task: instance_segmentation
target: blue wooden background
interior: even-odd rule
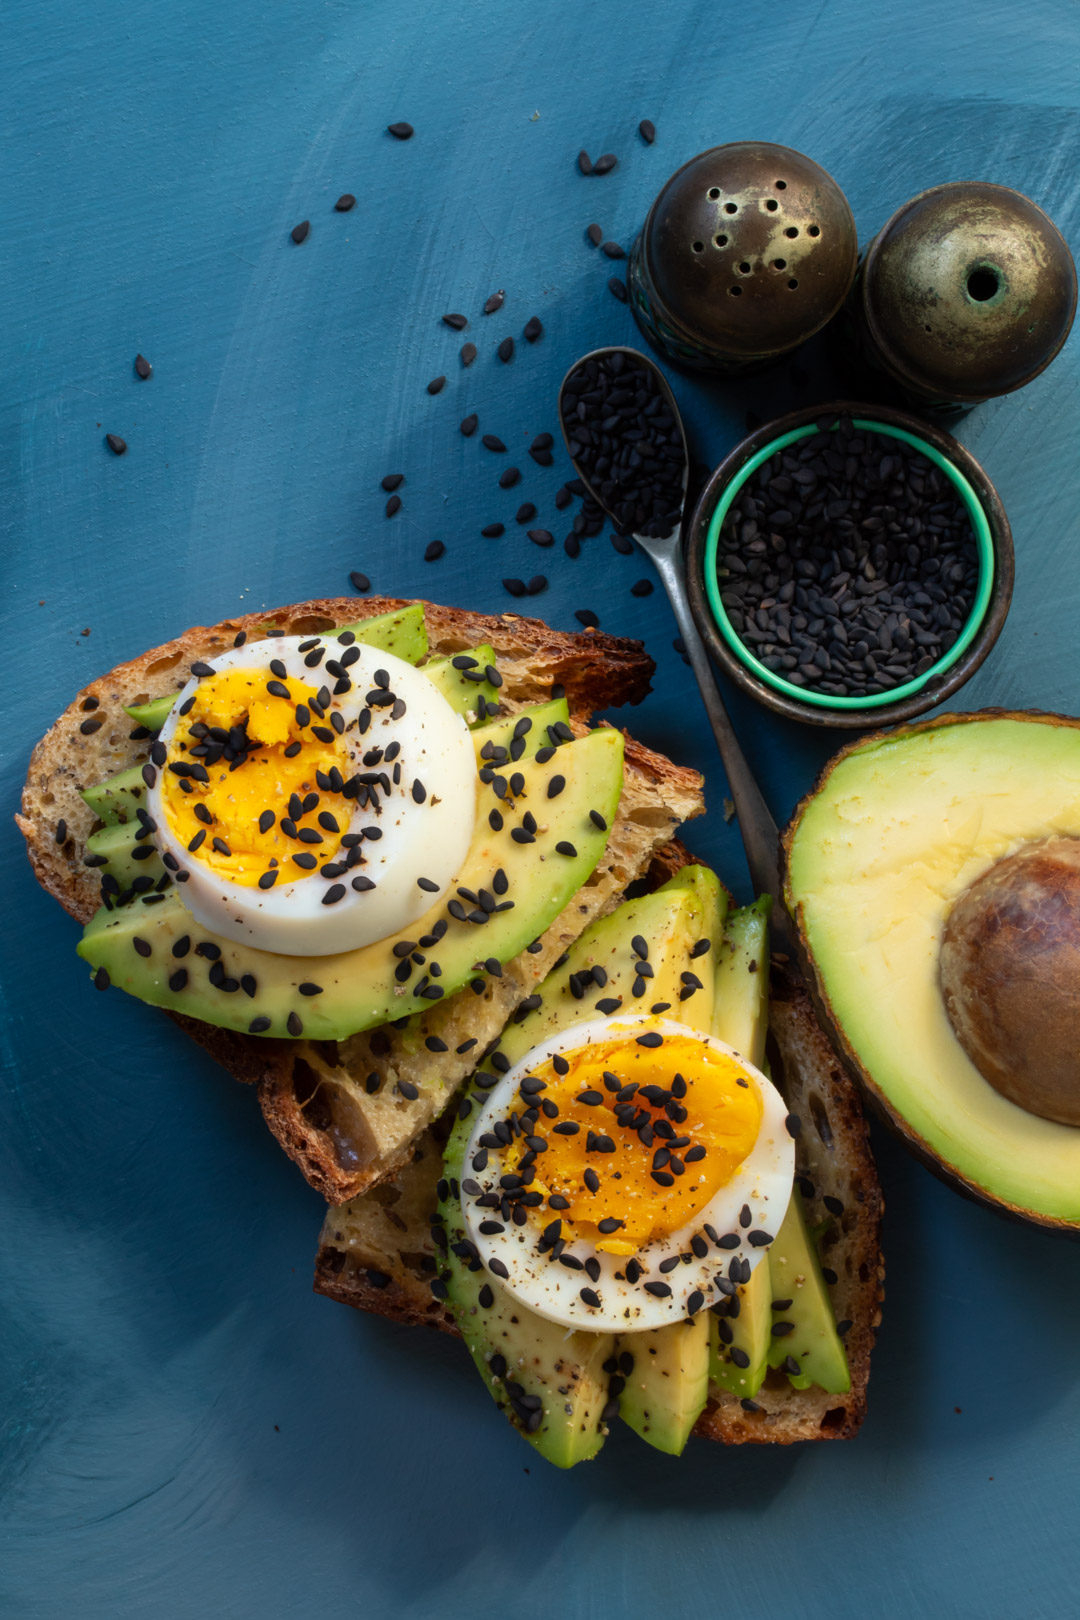
[[[732,1616],[1050,1616],[1077,1612],[1080,1249],[974,1209],[881,1138],[889,1289],[864,1434],[851,1445],[727,1452],[697,1441],[677,1463],[617,1432],[597,1462],[562,1477],[504,1429],[459,1345],[352,1314],[309,1290],[321,1205],[265,1133],[255,1104],[150,1008],[94,994],[73,950],[76,929],[34,884],[10,820],[31,745],[84,681],[197,621],[347,589],[349,569],[364,569],[378,589],[498,610],[502,575],[551,574],[537,609],[560,627],[589,606],[610,631],[643,637],[660,665],[655,692],[632,720],[640,736],[707,770],[712,812],[692,842],[745,895],[738,836],[720,814],[725,788],[664,601],[629,594],[648,566],[594,539],[578,562],[533,549],[511,516],[526,497],[561,538],[552,495],[569,468],[536,469],[524,451],[534,433],[555,430],[555,386],[576,353],[636,335],[583,231],[593,219],[627,247],[665,176],[703,146],[748,136],[792,144],[822,161],[847,191],[863,241],[915,190],[975,176],[1026,189],[1078,244],[1077,77],[1080,20],[1071,0],[967,3],[749,0],[746,4],[424,0],[126,1],[108,8],[11,0],[5,19],[0,319],[3,389],[3,1056],[0,1140],[0,1610],[15,1617],[392,1616]],[[957,429],[996,481],[1015,527],[1019,581],[1009,625],[963,702],[1078,710],[1077,339],[1028,390],[976,410]],[[822,396],[814,354],[740,386],[674,381],[701,460],[714,464],[757,416]],[[738,702],[736,718],[779,816],[805,791],[831,743]],[[469,410],[510,445],[524,482],[501,492],[498,459],[456,432]],[[445,310],[465,311],[481,357],[463,372]],[[608,177],[583,179],[574,162],[579,147],[620,157]],[[404,511],[386,521],[380,476],[405,471]],[[519,342],[531,314],[546,326],[535,348]],[[520,339],[509,367],[493,355],[504,334]],[[417,127],[406,145],[383,133],[398,118]],[[150,382],[132,376],[137,350],[155,365]],[[105,431],[129,441],[122,460],[103,447]],[[431,538],[448,547],[437,565],[420,561]],[[479,307],[499,287],[507,302],[487,319]],[[643,116],[658,126],[652,149],[635,134]],[[479,528],[499,518],[507,537],[483,542]],[[331,211],[342,191],[358,195],[353,213]]]

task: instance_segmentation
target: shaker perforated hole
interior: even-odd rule
[[[718,200],[722,194],[719,188],[714,187],[709,189],[707,195],[710,200]]]
[[[786,267],[786,260],[782,258],[778,258],[773,261],[773,267],[777,270],[783,271]]]
[[[776,199],[768,198],[765,205],[768,211],[774,212],[778,210],[779,204]]]
[[[729,294],[732,296],[740,296],[742,291],[742,287],[736,284],[729,287]]]
[[[749,262],[743,261],[738,266],[738,271],[740,274],[747,275],[751,273],[751,266]]]
[[[738,211],[736,203],[729,202],[724,205],[724,211],[730,215],[734,214]]]
[[[808,235],[815,238],[820,235],[820,228],[816,225],[813,224],[808,227]]]
[[[785,229],[784,233],[786,237],[793,239],[797,237],[799,233],[797,227],[792,226]]]
[[[775,180],[775,189],[780,190],[786,189],[786,182],[782,179]]]
[[[702,253],[704,250],[704,243],[700,241],[696,241],[692,243],[692,248],[695,253]]]
[[[787,284],[789,289],[793,290],[797,289],[799,284],[795,278],[789,280]]]
[[[725,247],[728,243],[729,239],[726,234],[719,234],[714,239],[715,245],[719,248]]]
[[[993,298],[999,290],[1000,282],[997,272],[991,267],[983,266],[972,270],[968,276],[966,286],[969,297],[975,302],[985,302]]]

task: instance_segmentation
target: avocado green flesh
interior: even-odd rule
[[[710,1313],[702,1313],[693,1318],[645,1332],[618,1336],[615,1354],[633,1356],[633,1367],[618,1398],[621,1419],[652,1447],[671,1455],[680,1455],[708,1397],[710,1353]],[[685,897],[680,912],[674,912],[659,941],[643,927],[632,928],[650,942],[650,961],[657,965],[661,982],[674,1004],[669,1016],[704,1034],[715,1021],[712,962],[721,940],[728,897],[713,872],[706,868],[691,865],[678,872],[668,885],[650,899]],[[681,1002],[678,998],[685,988],[680,973],[692,970],[704,987]],[[711,951],[691,959],[690,951],[702,937],[711,940]]]
[[[715,967],[712,1033],[761,1070],[764,1066],[768,1018],[768,920],[771,904],[768,896],[762,896],[753,904],[733,912],[728,919]],[[710,1346],[710,1379],[720,1388],[745,1399],[754,1396],[760,1388],[767,1372],[771,1329],[769,1265],[767,1254],[758,1262],[747,1283],[738,1287],[738,1315],[712,1318]]]
[[[393,654],[414,666],[426,655],[428,646],[423,604],[415,603],[405,608],[340,627],[325,633],[327,639],[350,631],[356,640]],[[152,731],[160,731],[179,694],[172,693],[146,703],[126,706],[126,713],[139,724]]]
[[[153,732],[159,731],[164,724],[176,701],[178,694],[174,692],[145,703],[125,706],[125,711],[136,723]]]
[[[662,1328],[618,1338],[615,1355],[628,1350],[635,1360],[619,1399],[619,1415],[626,1424],[655,1449],[676,1456],[681,1454],[708,1397],[710,1354],[710,1315],[705,1312],[685,1321],[673,1323]]]
[[[497,1049],[514,1065],[533,1047],[570,1026],[603,1015],[596,1003],[618,1001],[617,1012],[648,1013],[654,1005],[667,1004],[663,1015],[696,1028],[707,1028],[712,1008],[711,982],[683,1001],[680,974],[696,966],[688,952],[702,935],[703,907],[699,890],[680,883],[681,872],[658,892],[622,903],[613,913],[591,924],[571,947],[565,965],[551,972],[539,988],[541,1004],[521,1021],[512,1021],[505,1029]],[[633,994],[639,973],[630,940],[639,933],[649,942],[653,975],[640,995]],[[598,965],[607,977],[603,985],[590,984],[581,1000],[574,997],[571,980]]]
[[[515,714],[477,724],[471,728],[479,762],[491,756],[482,754],[483,749],[490,743],[495,749],[506,748],[509,752],[511,761],[515,763],[521,758],[531,757],[541,748],[552,744],[546,728],[569,721],[569,705],[564,698],[526,707]],[[515,729],[522,725],[522,735],[515,739]],[[523,724],[526,719],[529,723],[526,728]]]
[[[749,1282],[738,1287],[738,1316],[711,1317],[710,1379],[716,1386],[741,1398],[750,1398],[757,1394],[768,1372],[772,1321],[769,1258],[766,1254],[751,1273]]]
[[[755,902],[732,913],[727,920],[715,967],[712,1034],[732,1047],[752,1065],[765,1072],[765,1047],[768,1028],[768,991],[769,967],[768,921],[772,901],[763,895]]]
[[[431,660],[422,666],[422,672],[432,681],[455,712],[469,719],[482,712],[480,702],[498,704],[498,690],[487,680],[476,681],[468,678],[470,671],[455,668],[451,657],[439,657]],[[472,673],[494,666],[495,658],[494,649],[489,645],[482,645],[452,656],[458,658],[471,657],[477,662]]]
[[[116,822],[104,827],[86,840],[87,853],[97,857],[105,857],[105,862],[97,867],[97,876],[102,877],[108,872],[124,891],[136,877],[152,877],[155,883],[164,875],[165,869],[151,835],[139,840],[135,835],[140,829],[135,822],[122,823]]]
[[[615,1340],[611,1335],[568,1331],[525,1308],[477,1262],[473,1271],[467,1260],[454,1255],[451,1247],[466,1238],[459,1197],[453,1196],[461,1180],[463,1156],[472,1127],[467,1118],[456,1123],[444,1154],[444,1174],[449,1194],[438,1206],[449,1246],[447,1269],[442,1274],[453,1314],[472,1357],[497,1405],[542,1456],[563,1469],[594,1457],[604,1442],[603,1412],[608,1400],[609,1379],[603,1365],[611,1357]],[[506,1382],[520,1383],[525,1396],[541,1399],[543,1415],[538,1428],[529,1433],[521,1411],[515,1412]],[[491,1358],[503,1355],[508,1369],[501,1377],[492,1372]],[[491,1292],[492,1303],[483,1306],[478,1298],[485,1285]]]
[[[176,887],[149,906],[143,898],[113,911],[99,910],[87,927],[77,950],[94,969],[105,967],[113,983],[144,1000],[224,1027],[247,1031],[253,1019],[269,1018],[268,1036],[287,1036],[289,1015],[296,1014],[308,1039],[336,1039],[415,1012],[432,1003],[412,988],[436,961],[443,975],[430,983],[448,996],[475,975],[478,959],[510,960],[549,925],[591,874],[603,853],[607,837],[589,818],[594,808],[610,826],[616,812],[622,785],[622,736],[604,727],[561,747],[543,766],[534,759],[519,763],[525,786],[515,799],[497,800],[490,788],[478,783],[478,810],[472,843],[458,882],[462,888],[490,890],[499,867],[507,874],[509,910],[493,913],[484,926],[451,918],[442,900],[408,929],[359,950],[318,957],[296,957],[269,953],[221,939],[200,927],[183,905]],[[406,986],[395,979],[394,944],[422,937],[441,919],[448,929]],[[207,978],[211,963],[193,951],[178,963],[172,948],[186,937],[218,947],[226,982],[255,979],[256,995],[216,988]],[[539,825],[533,844],[519,844],[510,837],[530,805]],[[563,792],[549,800],[546,787],[556,773],[565,777]],[[499,832],[490,828],[487,811],[498,803],[504,824]],[[180,966],[187,969],[187,982],[175,990],[168,983]],[[318,983],[320,994],[300,996],[300,983]],[[555,851],[560,840],[574,844],[572,857]],[[144,955],[133,945],[136,937],[151,949]]]
[[[804,806],[789,838],[787,899],[797,919],[823,1000],[865,1078],[895,1118],[944,1168],[980,1194],[1041,1219],[1080,1223],[1080,1129],[1038,1118],[1008,1101],[983,1079],[954,1036],[938,986],[939,949],[947,912],[960,893],[988,867],[1026,842],[1058,834],[1080,835],[1080,728],[1047,720],[971,716],[952,724],[933,724],[896,736],[870,740],[839,761]]]
[[[142,766],[135,765],[94,786],[82,791],[81,797],[107,827],[134,819],[137,808],[145,808],[147,792],[146,784],[142,776]]]
[[[794,1189],[785,1218],[767,1256],[771,1298],[768,1303],[771,1315],[769,1365],[777,1369],[789,1356],[799,1363],[802,1372],[788,1375],[793,1386],[802,1389],[814,1383],[828,1393],[846,1393],[850,1388],[850,1375],[816,1250],[806,1222],[798,1189]],[[780,1331],[789,1324],[793,1324],[793,1331]]]
[[[545,1416],[538,1432],[524,1435],[543,1455],[563,1468],[595,1455],[605,1435],[599,1424],[608,1399],[608,1376],[602,1371],[616,1344],[611,1334],[569,1333],[523,1306],[483,1269],[474,1270],[450,1249],[444,1274],[450,1304],[471,1353],[497,1403],[512,1416],[503,1382],[491,1376],[489,1357],[503,1354],[512,1368],[527,1369],[531,1377],[518,1376],[528,1392],[542,1395]],[[542,1004],[522,1021],[508,1024],[497,1048],[512,1066],[537,1043],[596,1014],[595,1000],[609,996],[638,1011],[661,999],[677,1001],[690,946],[700,937],[705,908],[701,894],[715,892],[680,873],[664,889],[624,904],[589,926],[571,947],[566,962],[547,976],[538,989]],[[472,1123],[468,1117],[456,1123],[443,1158],[448,1195],[439,1206],[451,1246],[465,1235],[456,1188]],[[648,941],[655,974],[645,999],[632,997],[636,968],[630,940],[640,932]],[[586,998],[576,1000],[570,988],[571,976],[600,965],[608,979],[603,986],[592,985]],[[486,1282],[495,1302],[485,1309],[479,1303],[479,1291]]]

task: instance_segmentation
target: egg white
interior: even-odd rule
[[[325,717],[338,710],[346,727],[340,738],[343,777],[365,769],[361,755],[374,748],[399,743],[400,781],[381,793],[378,811],[353,802],[347,828],[341,821],[342,799],[334,794],[333,806],[343,833],[378,827],[381,837],[362,843],[364,863],[342,876],[346,894],[334,904],[322,903],[331,882],[316,871],[279,881],[269,891],[238,884],[210,869],[170,829],[161,786],[167,766],[159,770],[147,797],[158,847],[179,885],[177,893],[194,918],[218,936],[274,953],[317,956],[355,949],[393,934],[417,920],[445,895],[465,860],[472,838],[478,796],[475,751],[465,723],[422,671],[387,652],[354,641],[357,658],[346,668],[351,690],[332,697]],[[289,677],[332,692],[338,680],[325,672],[325,659],[340,661],[347,648],[331,633],[324,637],[275,637],[247,644],[205,661],[215,673],[240,668],[268,669],[271,659],[280,661]],[[390,690],[406,704],[404,715],[393,720],[389,707],[372,707],[369,728],[361,734],[358,722],[377,670],[387,672]],[[183,718],[180,710],[204,677],[194,676],[182,690],[157,739],[168,749]],[[316,668],[304,663],[314,640],[325,648],[325,658]],[[416,803],[411,792],[415,780],[427,790],[423,803]],[[352,879],[361,874],[375,886],[354,890]],[[421,876],[438,889],[418,887]],[[283,804],[268,807],[283,815]]]
[[[722,1297],[718,1276],[730,1291],[734,1261],[744,1280],[769,1250],[765,1243],[750,1244],[750,1233],[776,1235],[787,1210],[794,1173],[794,1142],[787,1128],[787,1107],[773,1084],[726,1043],[670,1020],[632,1013],[582,1022],[537,1045],[489,1091],[471,1132],[463,1162],[462,1179],[481,1191],[460,1193],[466,1233],[486,1268],[494,1259],[506,1267],[506,1276],[496,1273],[502,1286],[536,1314],[568,1328],[625,1333],[658,1328],[691,1314],[691,1294],[700,1291],[705,1309]],[[635,1255],[643,1273],[634,1285],[624,1278],[629,1257],[611,1255],[581,1239],[568,1244],[565,1252],[583,1261],[594,1260],[601,1270],[596,1280],[537,1251],[537,1239],[558,1213],[545,1207],[531,1210],[523,1227],[506,1220],[501,1233],[481,1233],[480,1226],[493,1212],[476,1202],[481,1193],[495,1191],[507,1167],[502,1150],[480,1148],[479,1139],[524,1103],[517,1092],[520,1082],[557,1053],[570,1053],[626,1033],[629,1041],[647,1030],[691,1039],[735,1059],[759,1089],[763,1110],[759,1134],[748,1156],[697,1217],[666,1238],[646,1245]],[[664,1273],[659,1268],[662,1261],[691,1252],[691,1238],[707,1244],[707,1253]],[[658,1299],[643,1288],[649,1282],[667,1283],[671,1296]],[[580,1297],[582,1287],[592,1287],[601,1299],[600,1307],[587,1305]],[[720,1247],[703,1232],[706,1223],[733,1247]],[[744,1205],[751,1211],[749,1226],[739,1224]]]

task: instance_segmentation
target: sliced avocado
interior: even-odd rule
[[[939,985],[939,954],[947,915],[956,899],[993,865],[1033,840],[1059,835],[1080,836],[1080,722],[1046,714],[951,715],[860,741],[840,754],[799,809],[786,836],[788,905],[798,925],[817,996],[836,1042],[899,1133],[944,1175],[981,1199],[1046,1225],[1080,1227],[1080,1129],[1040,1117],[1010,1102],[983,1078],[953,1033]]]
[[[428,652],[428,641],[423,604],[418,602],[387,613],[359,620],[324,633],[324,639],[335,636],[339,638],[346,632],[351,632],[357,641],[390,653],[413,665],[418,665]]]
[[[569,705],[564,697],[528,707],[517,713],[475,725],[472,730],[479,760],[498,763],[498,750],[507,750],[507,762],[515,762],[523,758],[532,757],[540,748],[551,745],[546,728],[561,723],[566,724],[569,719]]]
[[[727,919],[724,939],[715,964],[715,1001],[711,1031],[756,1066],[763,1069],[768,1015],[768,918],[772,902],[765,896],[733,913]],[[751,1398],[760,1388],[768,1369],[772,1319],[768,1256],[764,1257],[732,1298],[716,1304],[711,1323],[710,1378],[715,1385],[742,1398]]]
[[[148,834],[139,838],[140,827],[133,821],[125,824],[117,822],[105,826],[86,840],[87,853],[96,858],[94,864],[100,877],[104,878],[107,872],[115,880],[121,891],[126,891],[136,878],[142,878],[141,888],[148,890],[164,875],[165,870],[153,838]]]
[[[618,1337],[615,1351],[625,1383],[619,1396],[619,1416],[643,1439],[657,1450],[680,1456],[707,1399],[710,1363],[710,1316],[707,1311],[692,1318],[651,1331]]]
[[[481,784],[473,841],[460,875],[459,889],[498,895],[505,873],[507,910],[465,909],[455,896],[437,904],[409,929],[359,950],[322,957],[297,957],[268,953],[218,938],[195,923],[175,888],[110,911],[100,910],[86,927],[78,951],[96,969],[104,967],[113,983],[144,1000],[223,1027],[267,1035],[335,1039],[417,1011],[483,973],[479,960],[510,960],[548,926],[592,873],[603,852],[608,835],[589,816],[594,810],[607,828],[616,814],[622,783],[623,736],[612,728],[600,728],[564,746],[541,765],[536,759],[521,762],[522,789],[516,796],[498,799],[491,788]],[[424,966],[403,983],[398,977],[403,958],[394,954],[394,946],[426,939]],[[512,839],[531,805],[539,825],[531,843]],[[555,775],[564,777],[564,790],[549,799],[548,786]],[[106,831],[132,839],[131,824]],[[189,962],[180,948],[186,938],[194,948]],[[300,994],[299,985],[320,985],[318,993]],[[498,831],[487,817],[498,806]],[[245,979],[255,982],[254,994],[243,991]],[[449,905],[464,913],[465,921],[450,914]],[[431,974],[432,963],[441,966],[441,977]]]
[[[125,711],[137,724],[153,732],[159,731],[163,725],[176,701],[178,694],[174,692],[145,703],[125,706]]]
[[[550,973],[539,988],[539,1005],[506,1026],[498,1048],[513,1064],[526,1054],[533,1046],[573,1024],[618,1011],[646,1013],[659,1006],[665,1015],[706,1028],[711,1011],[711,984],[680,1004],[681,973],[693,967],[690,952],[695,941],[702,937],[703,907],[696,888],[673,881],[655,893],[624,902],[613,912],[591,924],[571,947],[563,965]],[[639,934],[648,944],[652,977],[643,977],[631,941]]]
[[[485,644],[447,657],[433,658],[422,666],[422,671],[436,686],[455,712],[469,719],[483,717],[488,703],[495,707],[498,703],[498,693],[495,684],[484,678],[474,679],[488,669],[494,669],[495,657],[494,648]],[[462,662],[467,659],[474,661],[467,666]]]
[[[711,1313],[710,1363],[709,1379],[720,1388],[745,1399],[754,1396],[761,1387],[768,1369],[773,1317],[771,1310],[772,1293],[767,1255],[754,1268],[748,1283],[740,1286],[731,1300],[720,1302]],[[730,1307],[737,1301],[735,1312]]]
[[[828,1393],[846,1393],[850,1388],[850,1377],[846,1358],[814,1243],[808,1230],[799,1192],[795,1187],[780,1230],[760,1270],[768,1269],[771,1293],[770,1306],[771,1318],[769,1364],[771,1368],[785,1367],[795,1388],[805,1388],[814,1383]],[[794,1362],[801,1370],[798,1374],[790,1371]]]
[[[772,902],[768,896],[762,896],[755,902],[732,913],[728,918],[715,967],[712,1033],[732,1047],[758,1069],[764,1069],[768,1016],[769,951],[767,925]]]
[[[464,1237],[456,1188],[470,1128],[468,1116],[454,1127],[444,1160],[446,1196],[441,1206],[450,1246],[442,1278],[449,1292],[449,1301],[474,1358],[496,1400],[521,1425],[521,1413],[513,1413],[503,1382],[491,1374],[490,1357],[503,1355],[511,1367],[527,1367],[539,1386],[518,1379],[545,1401],[542,1427],[528,1439],[561,1467],[595,1454],[603,1437],[597,1426],[609,1400],[605,1367],[616,1343],[609,1334],[569,1333],[528,1311],[480,1268],[471,1271],[468,1256],[455,1255],[452,1246]],[[515,1064],[533,1045],[574,1024],[596,1016],[596,1000],[645,1011],[655,998],[676,1002],[692,945],[702,937],[706,896],[712,901],[716,892],[681,873],[660,891],[622,904],[614,912],[590,925],[572,946],[562,966],[552,971],[538,988],[539,1006],[505,1028],[498,1047],[506,1063]],[[707,1379],[708,1334],[705,1330],[705,1364],[698,1377],[693,1347],[698,1336],[686,1338],[686,1377],[673,1377],[674,1352],[660,1349],[638,1375],[638,1382],[651,1391],[653,1365],[659,1382],[648,1427],[663,1439],[663,1449],[671,1449],[687,1408],[685,1400],[672,1424],[665,1425],[661,1411],[673,1388],[696,1393],[700,1381],[703,1406]],[[631,943],[639,934],[648,944],[653,976],[642,995],[634,996],[640,960]],[[563,1412],[545,1397],[554,1376],[565,1395]],[[618,1343],[628,1349],[638,1337],[664,1338],[662,1334],[627,1337]],[[486,1282],[492,1303],[484,1307],[478,1300]]]
[[[351,632],[355,640],[391,653],[412,664],[418,664],[426,654],[428,646],[423,603],[414,603],[404,608],[346,625],[325,633],[325,639]],[[172,693],[146,703],[126,706],[126,713],[138,724],[152,731],[159,731],[176,701],[177,693]],[[264,634],[274,627],[266,626]]]
[[[710,1357],[710,1333],[708,1313],[649,1332],[618,1336],[615,1352],[624,1366],[626,1356],[633,1359],[633,1369],[619,1397],[619,1416],[654,1448],[676,1455],[680,1454],[707,1398]],[[682,938],[675,929],[670,967],[666,961],[666,936],[659,951],[644,928],[636,927],[650,943],[649,961],[661,969],[660,982],[669,986],[667,998],[675,1000],[669,1016],[697,1031],[708,1032],[714,1016],[711,962],[722,934],[728,895],[711,869],[693,865],[682,868],[652,899],[683,894],[696,904],[681,916]],[[627,907],[622,907],[605,921],[614,922]],[[700,941],[709,940],[710,951],[701,951]]]
[[[606,1436],[605,1411],[609,1401],[609,1364],[615,1342],[610,1334],[571,1332],[536,1315],[521,1304],[477,1262],[453,1253],[466,1238],[457,1190],[471,1127],[468,1118],[457,1122],[445,1150],[443,1187],[447,1193],[438,1207],[447,1246],[447,1265],[440,1278],[449,1304],[470,1353],[496,1403],[537,1451],[558,1467],[568,1468],[597,1454]]]
[[[711,977],[717,951],[722,940],[729,907],[729,896],[716,874],[710,868],[694,863],[683,867],[668,881],[668,887],[689,889],[697,895],[702,905],[701,932],[697,943],[700,954],[694,959],[698,966],[696,974],[703,982]],[[704,1030],[709,1028],[709,1018],[700,1016],[693,1026]],[[706,996],[711,1011],[713,996]],[[697,997],[698,1012],[704,1003]],[[707,946],[700,941],[708,941]]]
[[[108,826],[133,820],[137,809],[145,806],[147,790],[142,774],[143,766],[135,765],[94,786],[82,791],[80,795],[101,821]]]

